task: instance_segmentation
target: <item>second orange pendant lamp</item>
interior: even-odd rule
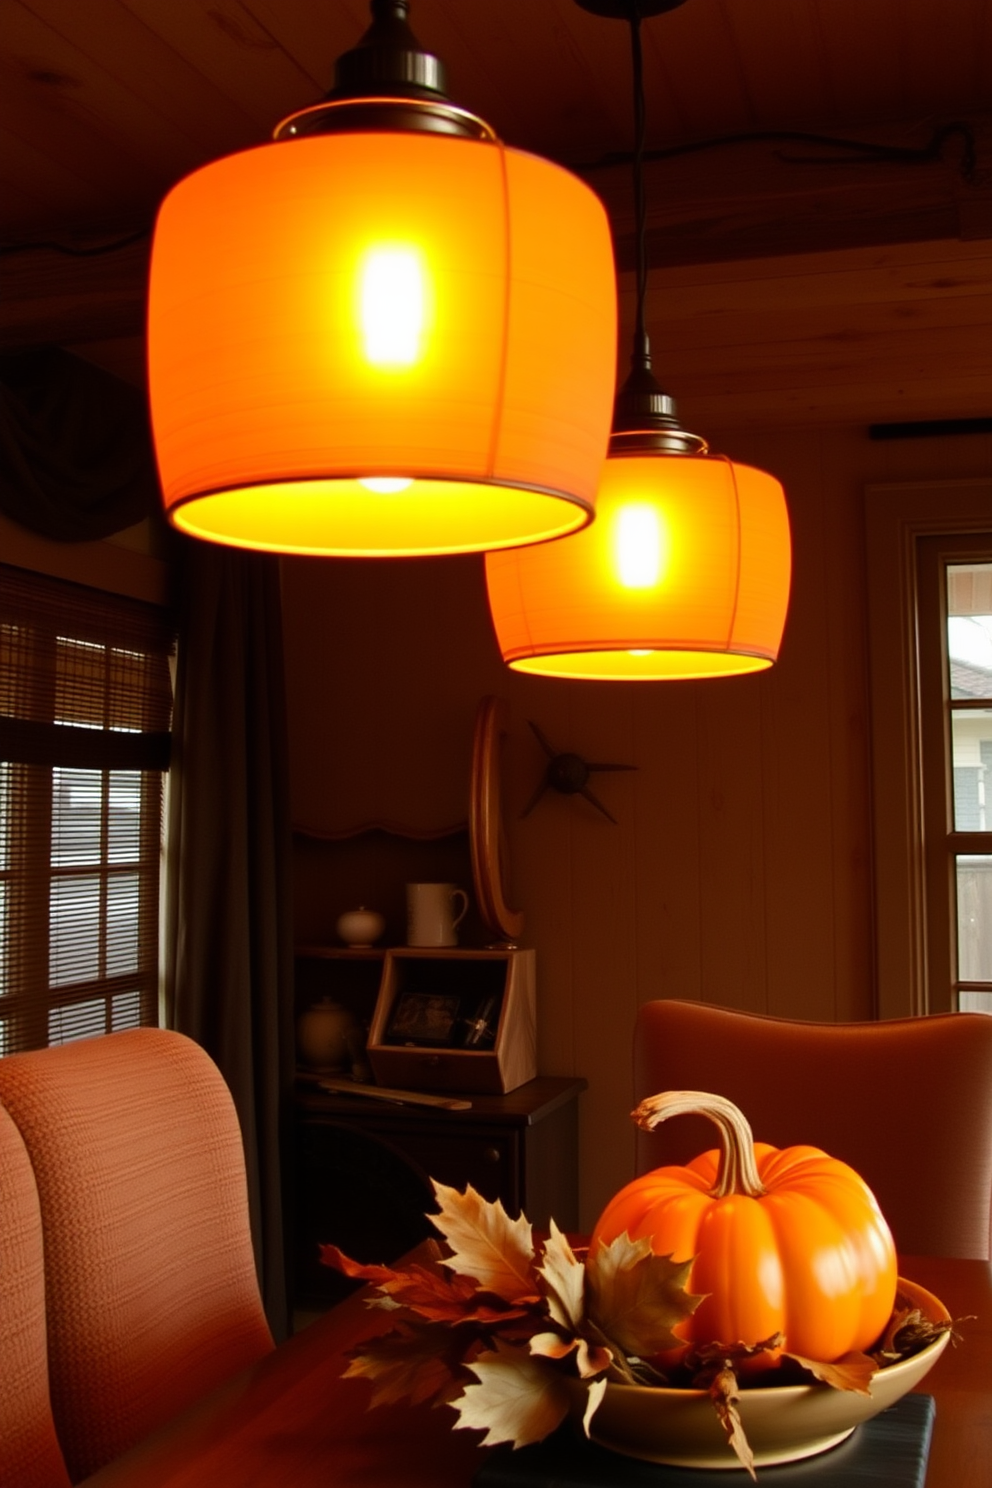
[[[683,0],[576,0],[584,10],[630,21],[634,78],[636,144],[634,174],[637,233],[637,315],[630,374],[616,397],[613,430],[599,488],[596,519],[591,528],[555,543],[486,555],[486,578],[491,612],[503,659],[516,670],[566,678],[638,681],[737,675],[768,668],[777,658],[789,597],[791,556],[788,518],[782,486],[771,475],[708,452],[705,441],[680,427],[672,402],[654,377],[643,314],[646,288],[645,209],[642,170],[644,118],[640,24],[642,16],[676,8]]]
[[[609,426],[616,329],[614,267],[606,214],[592,190],[547,160],[504,147],[485,124],[447,101],[439,61],[421,49],[406,24],[407,0],[372,0],[373,23],[357,48],[338,59],[335,88],[324,102],[283,121],[273,143],[216,161],[178,183],[163,203],[155,230],[149,295],[148,348],[152,425],[165,503],[171,522],[196,537],[237,546],[291,553],[384,557],[488,550],[547,540],[578,529],[590,520]]]

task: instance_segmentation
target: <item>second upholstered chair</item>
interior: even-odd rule
[[[634,1075],[636,1099],[671,1089],[701,1089],[726,1096],[743,1110],[757,1139],[778,1146],[814,1144],[853,1166],[873,1189],[902,1253],[988,1260],[992,1255],[992,1017],[963,1013],[866,1023],[824,1024],[762,1016],[699,1003],[661,1000],[640,1008],[634,1040]],[[638,1172],[667,1163],[682,1163],[714,1144],[714,1128],[703,1118],[685,1116],[638,1137]]]
[[[18,1128],[35,1175],[42,1225],[52,1413],[72,1482],[92,1473],[190,1404],[273,1348],[256,1281],[249,1227],[241,1134],[229,1092],[213,1062],[194,1042],[165,1030],[141,1029],[0,1059],[0,1102]]]
[[[11,1118],[0,1105],[0,1483],[5,1488],[69,1488],[69,1479],[56,1436],[49,1397],[42,1227],[36,1183],[26,1148]]]

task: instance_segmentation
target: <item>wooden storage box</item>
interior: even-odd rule
[[[368,1058],[379,1085],[417,1090],[499,1094],[512,1090],[536,1077],[536,1024],[535,959],[533,950],[444,950],[404,948],[387,951],[368,1043]]]

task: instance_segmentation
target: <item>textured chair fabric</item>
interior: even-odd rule
[[[57,1439],[50,1405],[47,1354],[42,1228],[38,1195],[30,1160],[15,1124],[0,1106],[0,1483],[5,1488],[68,1488],[69,1478]]]
[[[634,1040],[634,1077],[636,1100],[670,1089],[701,1089],[726,1096],[742,1109],[757,1139],[779,1147],[808,1142],[855,1167],[873,1189],[902,1254],[988,1259],[992,1256],[992,1017],[963,1013],[868,1023],[820,1024],[749,1014],[710,1005],[668,1000],[646,1003],[639,1011]],[[714,1144],[715,1128],[703,1117],[676,1118],[650,1134],[638,1133],[637,1171],[686,1161]]]
[[[178,1034],[156,1029],[141,1029],[0,1059],[0,1099],[19,1129],[36,1175],[43,1231],[50,1384],[55,1424],[72,1481],[76,1483],[273,1347],[258,1291],[250,1238],[242,1139],[229,1092],[214,1064],[198,1045]]]

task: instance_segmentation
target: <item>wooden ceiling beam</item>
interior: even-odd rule
[[[70,245],[89,250],[86,256],[76,256],[42,246],[4,254],[3,265],[3,293],[0,299],[0,348],[11,350],[34,345],[62,345],[72,342],[139,335],[144,331],[151,235],[116,250],[95,253],[100,241]]]
[[[650,267],[727,261],[905,242],[992,238],[992,118],[983,114],[940,129],[930,127],[844,132],[866,148],[861,151],[795,138],[745,139],[704,150],[648,160],[643,168],[647,206],[646,245]],[[618,268],[631,269],[635,261],[635,228],[630,164],[585,167],[583,175],[604,202],[613,225]]]
[[[935,158],[824,162],[824,148],[752,141],[648,163],[646,171],[648,261],[652,269],[955,239],[970,241],[992,238],[992,120],[981,116],[967,122],[976,157],[968,171],[961,154],[965,136],[949,136]],[[4,254],[4,289],[0,307],[0,345],[10,347],[135,335],[143,330],[149,240],[113,251],[77,258],[45,247]],[[585,177],[602,198],[612,222],[620,273],[633,267],[634,229],[629,165],[613,164],[584,170]],[[903,131],[901,149],[911,137],[921,149],[931,132],[918,130],[911,136]],[[878,139],[882,149],[895,138],[891,131]],[[100,247],[93,239],[67,247]],[[783,160],[782,152],[806,158]]]

